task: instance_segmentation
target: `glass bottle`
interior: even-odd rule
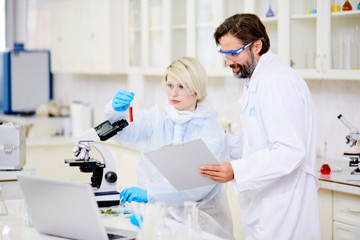
[[[346,0],[343,6],[342,7],[342,11],[351,11],[352,10],[352,6],[349,1],[350,0]]]
[[[6,205],[2,194],[2,190],[0,186],[0,215],[8,215],[8,211]]]
[[[360,0],[359,1],[357,7],[358,10],[360,10]]]

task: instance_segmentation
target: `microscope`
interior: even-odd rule
[[[102,123],[97,126],[86,131],[78,137],[78,140],[73,149],[74,156],[79,158],[74,160],[66,159],[65,163],[72,167],[74,166],[79,167],[81,172],[88,173],[92,173],[91,180],[91,186],[93,187],[95,196],[99,207],[108,207],[120,204],[120,195],[117,189],[117,177],[115,160],[109,150],[97,142],[101,141],[105,141],[111,138],[128,125],[126,120],[122,119],[122,120],[115,122],[112,125],[108,120]],[[89,154],[92,147],[98,150],[103,160],[99,161],[89,156]]]
[[[358,143],[360,144],[360,136],[358,128],[357,128],[353,126],[340,114],[338,117],[339,120],[350,130],[350,134],[346,136],[346,144],[349,144],[350,147],[352,147]],[[360,153],[360,152],[351,153],[347,152],[345,152],[344,155],[349,156],[350,159],[349,164],[350,167],[355,167],[357,168],[350,173],[353,175],[360,175],[359,163]]]

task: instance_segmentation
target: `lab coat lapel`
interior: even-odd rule
[[[248,104],[250,94],[253,93],[255,93],[257,91],[258,81],[258,73],[261,72],[261,69],[265,62],[269,60],[271,58],[272,54],[271,50],[269,50],[269,51],[261,56],[257,65],[250,80],[249,81],[248,86],[247,88],[245,83],[243,94],[239,101],[242,107],[241,111],[243,112]]]

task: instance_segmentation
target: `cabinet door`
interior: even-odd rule
[[[79,1],[68,1],[56,3],[52,11],[52,48],[53,72],[87,73],[88,74],[94,73],[99,74],[120,73],[124,73],[125,69],[125,65],[124,56],[127,56],[125,49],[123,34],[126,30],[127,24],[123,24],[127,18],[127,12],[124,8],[126,2],[113,0],[102,1],[90,0],[83,0]]]
[[[247,7],[247,12],[250,12],[256,14],[261,20],[266,28],[266,30],[270,39],[270,43],[272,52],[276,54],[278,54],[278,40],[280,32],[278,30],[278,20],[279,14],[278,1],[276,0],[253,0],[255,1],[250,1],[246,7]],[[281,3],[280,9],[285,7],[283,5],[289,5],[286,3]],[[289,10],[287,9],[285,8],[285,10]]]
[[[182,57],[187,55],[187,48],[188,44],[187,42],[188,34],[187,27],[188,19],[186,15],[187,11],[189,5],[187,0],[171,0],[171,9],[170,32],[171,40],[170,38],[171,52],[170,61],[172,62]]]
[[[332,207],[333,203],[332,198],[332,190],[320,189],[318,192],[318,197],[319,211],[320,221],[321,233],[322,239],[332,239],[332,232],[333,220]]]
[[[129,47],[128,45],[129,51],[129,67],[140,67],[141,65],[141,54],[142,50],[141,39],[141,21],[142,11],[141,4],[140,0],[129,0],[129,5],[128,3],[129,11],[129,20],[128,18],[129,26]]]
[[[359,59],[360,54],[359,47],[360,43],[359,36],[360,11],[358,10],[335,12],[331,12],[331,1],[325,0],[300,1],[292,0],[290,8],[291,9],[290,24],[290,63],[304,78],[317,79],[341,79],[356,80],[360,79],[360,64]]]
[[[209,75],[222,75],[225,68],[223,59],[217,52],[218,49],[213,38],[215,28],[219,24],[227,17],[235,13],[243,11],[243,0],[152,0],[128,0],[129,4],[129,59],[130,67],[142,68],[143,73],[153,75],[163,75],[165,67],[173,61],[184,56],[191,56],[197,58],[207,70]]]
[[[51,39],[51,56],[52,72],[73,72],[76,67],[77,63],[76,47],[75,42],[76,44],[78,38],[77,25],[77,21],[78,9],[76,3],[72,2],[62,2],[60,3],[54,3],[52,10],[52,15],[51,22],[52,26]]]
[[[323,37],[323,41],[329,42],[324,46],[328,47],[324,51],[325,60],[324,78],[329,79],[339,79],[360,80],[360,29],[359,31],[360,23],[360,12],[357,8],[357,2],[351,1],[353,10],[349,11],[332,12],[331,9],[335,9],[330,6],[330,2],[322,0],[324,6],[327,14],[326,18],[328,23],[324,28],[327,32]],[[339,1],[340,8],[345,1]]]
[[[290,65],[294,68],[305,78],[321,79],[322,75],[320,57],[322,53],[321,45],[318,45],[319,37],[322,33],[322,29],[320,25],[321,21],[321,11],[316,4],[316,1],[300,1],[292,0],[290,6]]]

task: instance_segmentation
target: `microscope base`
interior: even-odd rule
[[[112,191],[110,192],[95,192],[95,198],[99,207],[108,207],[115,206],[120,204],[120,193],[116,191]]]

